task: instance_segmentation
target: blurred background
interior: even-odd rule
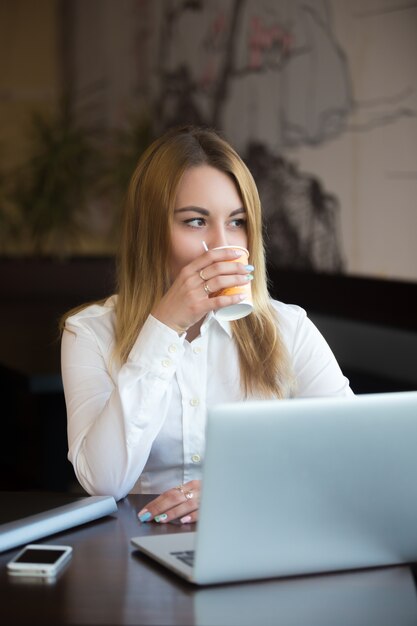
[[[247,162],[259,187],[264,213],[267,256],[272,296],[303,306],[329,342],[356,393],[417,389],[417,2],[401,0],[75,0],[0,0],[0,384],[4,430],[0,451],[0,489],[74,490],[73,472],[67,460],[66,417],[60,374],[58,318],[69,308],[112,293],[120,214],[129,178],[142,151],[163,130],[180,123],[207,124],[221,131]]]

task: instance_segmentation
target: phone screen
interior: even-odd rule
[[[29,563],[52,564],[56,563],[61,556],[66,552],[62,549],[51,549],[45,550],[39,549],[35,549],[27,548],[19,557],[15,559],[14,563]]]

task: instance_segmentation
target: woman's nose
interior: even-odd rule
[[[210,238],[210,242],[211,243],[207,242],[209,248],[216,248],[229,245],[229,243],[226,234],[225,229],[221,228],[218,228],[211,234]]]

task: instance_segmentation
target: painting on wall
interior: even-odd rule
[[[224,3],[204,3],[180,4],[176,13],[165,6],[159,19],[161,25],[157,56],[160,61],[156,75],[156,105],[161,128],[191,121],[220,128],[238,149],[252,172],[259,188],[265,218],[267,251],[270,259],[279,267],[318,271],[341,272],[345,266],[340,236],[339,203],[337,197],[326,190],[321,180],[312,174],[301,171],[295,162],[286,156],[287,149],[304,145],[319,145],[335,134],[339,133],[352,105],[347,63],[330,30],[324,3],[233,2],[226,11]]]
[[[268,255],[277,267],[416,280],[417,276],[416,240],[417,224],[417,71],[417,4],[393,1],[294,0],[290,3],[269,0],[201,1],[160,3],[152,18],[157,25],[150,42],[155,62],[150,90],[160,130],[182,122],[205,123],[221,129],[247,162],[259,187],[265,217]]]
[[[57,237],[40,240],[45,252],[73,254],[114,254],[123,192],[138,156],[151,139],[172,125],[184,123],[208,124],[222,132],[249,165],[259,189],[265,218],[266,249],[270,261],[279,268],[417,282],[417,3],[400,0],[165,0],[126,0],[122,2],[74,0],[61,4],[60,24],[63,80],[72,98],[71,116],[63,109],[54,126],[40,126],[41,137],[47,140],[51,129],[67,142],[62,148],[63,167],[55,169],[57,186],[36,208],[40,215],[46,206],[57,221]],[[42,225],[29,201],[33,187],[21,183],[16,196],[26,212],[24,222]],[[66,172],[67,204],[61,203],[61,214],[54,210],[63,180],[60,172]],[[3,178],[0,171],[0,225],[6,234],[2,200]],[[83,122],[79,127],[93,129],[95,136],[79,136],[75,120]]]

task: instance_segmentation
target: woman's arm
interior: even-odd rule
[[[88,493],[112,495],[118,500],[129,493],[138,479],[146,463],[153,443],[166,417],[170,403],[172,383],[177,366],[184,352],[183,338],[167,326],[150,316],[142,329],[126,363],[119,370],[115,364],[111,370],[109,347],[112,333],[98,332],[82,320],[70,318],[67,322],[62,341],[62,372],[68,419],[69,458],[80,483]]]
[[[353,394],[349,384],[349,380],[344,376],[336,359],[330,347],[324,337],[313,323],[307,316],[305,311],[299,307],[294,307],[298,312],[298,320],[293,342],[291,356],[297,383],[294,395],[298,397],[331,396],[349,396]]]

